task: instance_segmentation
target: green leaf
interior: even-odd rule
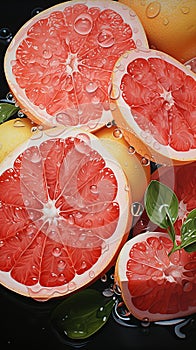
[[[187,251],[187,252],[191,252],[196,251],[196,209],[193,209],[188,215],[181,228],[181,245],[179,245]]]
[[[178,216],[178,200],[174,192],[167,186],[160,182],[156,180],[152,180],[149,184],[145,192],[144,197],[144,203],[147,214],[149,218],[152,222],[156,224],[160,227],[168,230],[173,242],[175,241],[175,233],[173,225],[176,220]]]
[[[20,108],[15,106],[15,105],[9,103],[3,102],[4,103],[0,103],[0,124],[6,121],[12,116],[19,111]]]
[[[74,339],[83,339],[87,338],[96,332],[105,324],[109,317],[111,313],[114,303],[114,299],[107,300],[101,293],[96,290],[92,289],[86,289],[72,295],[68,297],[54,309],[51,316],[51,320],[54,327],[61,333],[65,333],[69,338]]]

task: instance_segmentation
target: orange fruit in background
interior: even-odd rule
[[[196,130],[195,126],[196,110],[196,75],[181,63],[165,53],[156,50],[148,49],[141,50],[137,49],[128,52],[117,61],[112,76],[113,91],[111,93],[111,97],[116,107],[112,111],[115,122],[122,131],[127,142],[134,147],[138,153],[154,162],[167,165],[182,164],[196,160]]]
[[[112,155],[119,162],[127,177],[128,182],[130,186],[132,195],[132,202],[139,202],[143,200],[143,196],[150,179],[150,166],[149,162],[139,154],[135,153],[133,149],[129,145],[126,141],[121,131],[118,127],[115,126],[107,127],[106,126],[94,133],[101,141],[103,145]]]
[[[24,143],[5,159],[0,165],[0,283],[6,287],[20,294],[43,300],[69,294],[91,283],[114,264],[119,251],[129,233],[132,221],[130,210],[131,195],[125,174],[119,164],[102,145],[99,139],[92,134],[75,128],[71,129],[63,127],[47,129],[47,131],[39,130],[29,139],[28,143]]]
[[[181,227],[189,212],[196,208],[196,161],[191,163],[179,166],[164,167],[162,166],[157,168],[151,175],[151,180],[156,180],[166,185],[174,191],[178,199],[179,206],[178,211],[178,216],[176,221],[174,224],[175,231],[177,235],[180,235]],[[165,232],[167,231],[157,226],[148,219],[145,209],[133,228],[133,235],[136,235],[142,232],[147,230],[154,231],[161,231]]]
[[[150,47],[164,52],[172,56],[183,63],[195,57],[196,57],[196,23],[195,19],[196,13],[196,0],[159,0],[155,1],[149,0],[140,1],[136,0],[118,0],[122,3],[130,6],[135,12],[141,21],[146,33]]]
[[[89,131],[96,130],[112,119],[108,93],[112,70],[117,59],[127,50],[141,46],[147,47],[148,45],[144,30],[138,18],[129,7],[114,1],[97,0],[93,1],[89,0],[82,2],[73,0],[58,4],[39,13],[22,26],[11,42],[5,54],[4,65],[5,74],[9,87],[18,103],[26,115],[37,123],[52,126],[59,124],[70,126],[80,126]]]
[[[144,321],[158,321],[178,318],[196,313],[195,297],[196,289],[196,276],[195,272],[196,266],[196,252],[188,253],[182,249],[173,253],[168,258],[168,254],[172,247],[172,242],[168,234],[156,232],[147,232],[136,236],[125,243],[119,254],[115,268],[115,280],[121,291],[121,295],[124,302],[129,311],[137,318]]]
[[[10,153],[17,147],[32,136],[32,129],[33,125],[34,125],[30,119],[26,118],[14,118],[16,119],[11,119],[1,124],[0,125],[0,162],[2,162],[7,156]]]

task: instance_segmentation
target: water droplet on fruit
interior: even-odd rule
[[[2,239],[0,242],[0,247],[3,247],[4,243],[4,241]]]
[[[137,217],[141,215],[144,209],[143,204],[139,202],[135,202],[131,204],[131,213],[132,215]]]
[[[96,84],[97,83],[92,81],[90,82],[86,85],[86,90],[88,93],[92,93],[96,91],[98,87],[98,85]]]
[[[52,255],[56,257],[59,257],[61,254],[61,249],[59,247],[55,247],[52,252]]]
[[[51,50],[47,49],[49,50],[43,50],[43,51],[42,55],[45,60],[46,58],[46,60],[51,58],[52,57],[52,53]]]
[[[183,14],[188,14],[190,12],[190,8],[187,6],[182,6],[180,9]]]
[[[16,119],[14,122],[13,126],[16,127],[25,127],[25,124],[22,120]]]
[[[113,46],[115,41],[113,34],[110,30],[104,29],[98,34],[97,38],[98,44],[102,47],[107,48]]]
[[[3,28],[1,29],[0,30],[0,40],[3,40],[8,43],[12,40],[12,35],[9,29],[7,28]]]
[[[123,134],[121,130],[118,128],[116,128],[113,132],[113,136],[118,139],[122,138]]]
[[[136,152],[134,147],[133,146],[129,146],[128,149],[128,153],[132,155],[136,153],[134,152]]]
[[[161,3],[160,5],[159,1],[154,1],[152,2],[147,6],[146,11],[146,16],[149,18],[154,18],[159,15],[161,8]]]
[[[94,194],[97,194],[98,192],[97,185],[91,185],[90,188],[90,192]]]
[[[95,276],[95,273],[92,269],[89,273],[89,276],[92,280]]]
[[[168,18],[165,17],[162,22],[164,24],[162,25],[166,25],[165,26],[169,24],[169,22]]]
[[[142,156],[141,163],[143,166],[147,166],[150,165],[150,160],[145,157],[143,157]]]
[[[62,269],[63,271],[66,265],[65,261],[61,260],[59,261],[57,267],[58,265],[58,270],[62,271]]]
[[[78,34],[85,35],[89,34],[92,28],[93,22],[92,18],[89,14],[83,13],[85,14],[80,14],[75,20],[74,25],[74,29]]]
[[[190,282],[186,282],[183,287],[183,291],[186,292],[190,292],[193,288],[193,284]]]
[[[117,85],[113,84],[112,84],[110,88],[109,95],[109,97],[113,100],[117,100],[120,96],[120,91]]]

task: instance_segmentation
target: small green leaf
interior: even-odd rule
[[[72,295],[68,297],[54,309],[51,316],[51,320],[54,327],[61,333],[66,334],[69,338],[74,339],[83,339],[87,338],[96,332],[105,324],[109,317],[113,307],[114,303],[114,299],[107,300],[101,293],[96,290],[92,289],[86,289]]]
[[[175,233],[173,227],[173,225],[176,220],[178,216],[178,200],[175,194],[169,187],[158,181],[152,180],[149,184],[145,192],[144,198],[144,202],[147,214],[152,222],[156,224],[160,227],[166,229],[170,228],[170,232],[172,240],[175,241]]]
[[[187,252],[191,252],[196,251],[196,209],[193,209],[188,215],[181,228],[181,245],[179,245],[187,251]]]
[[[19,111],[20,108],[15,106],[15,105],[9,103],[3,102],[4,103],[0,103],[0,124],[6,121],[12,116]]]

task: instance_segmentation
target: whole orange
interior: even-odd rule
[[[196,56],[196,0],[161,0],[157,1],[147,0],[120,0],[118,1],[130,6],[140,19],[144,28],[151,48],[155,48],[172,56],[183,63]]]

